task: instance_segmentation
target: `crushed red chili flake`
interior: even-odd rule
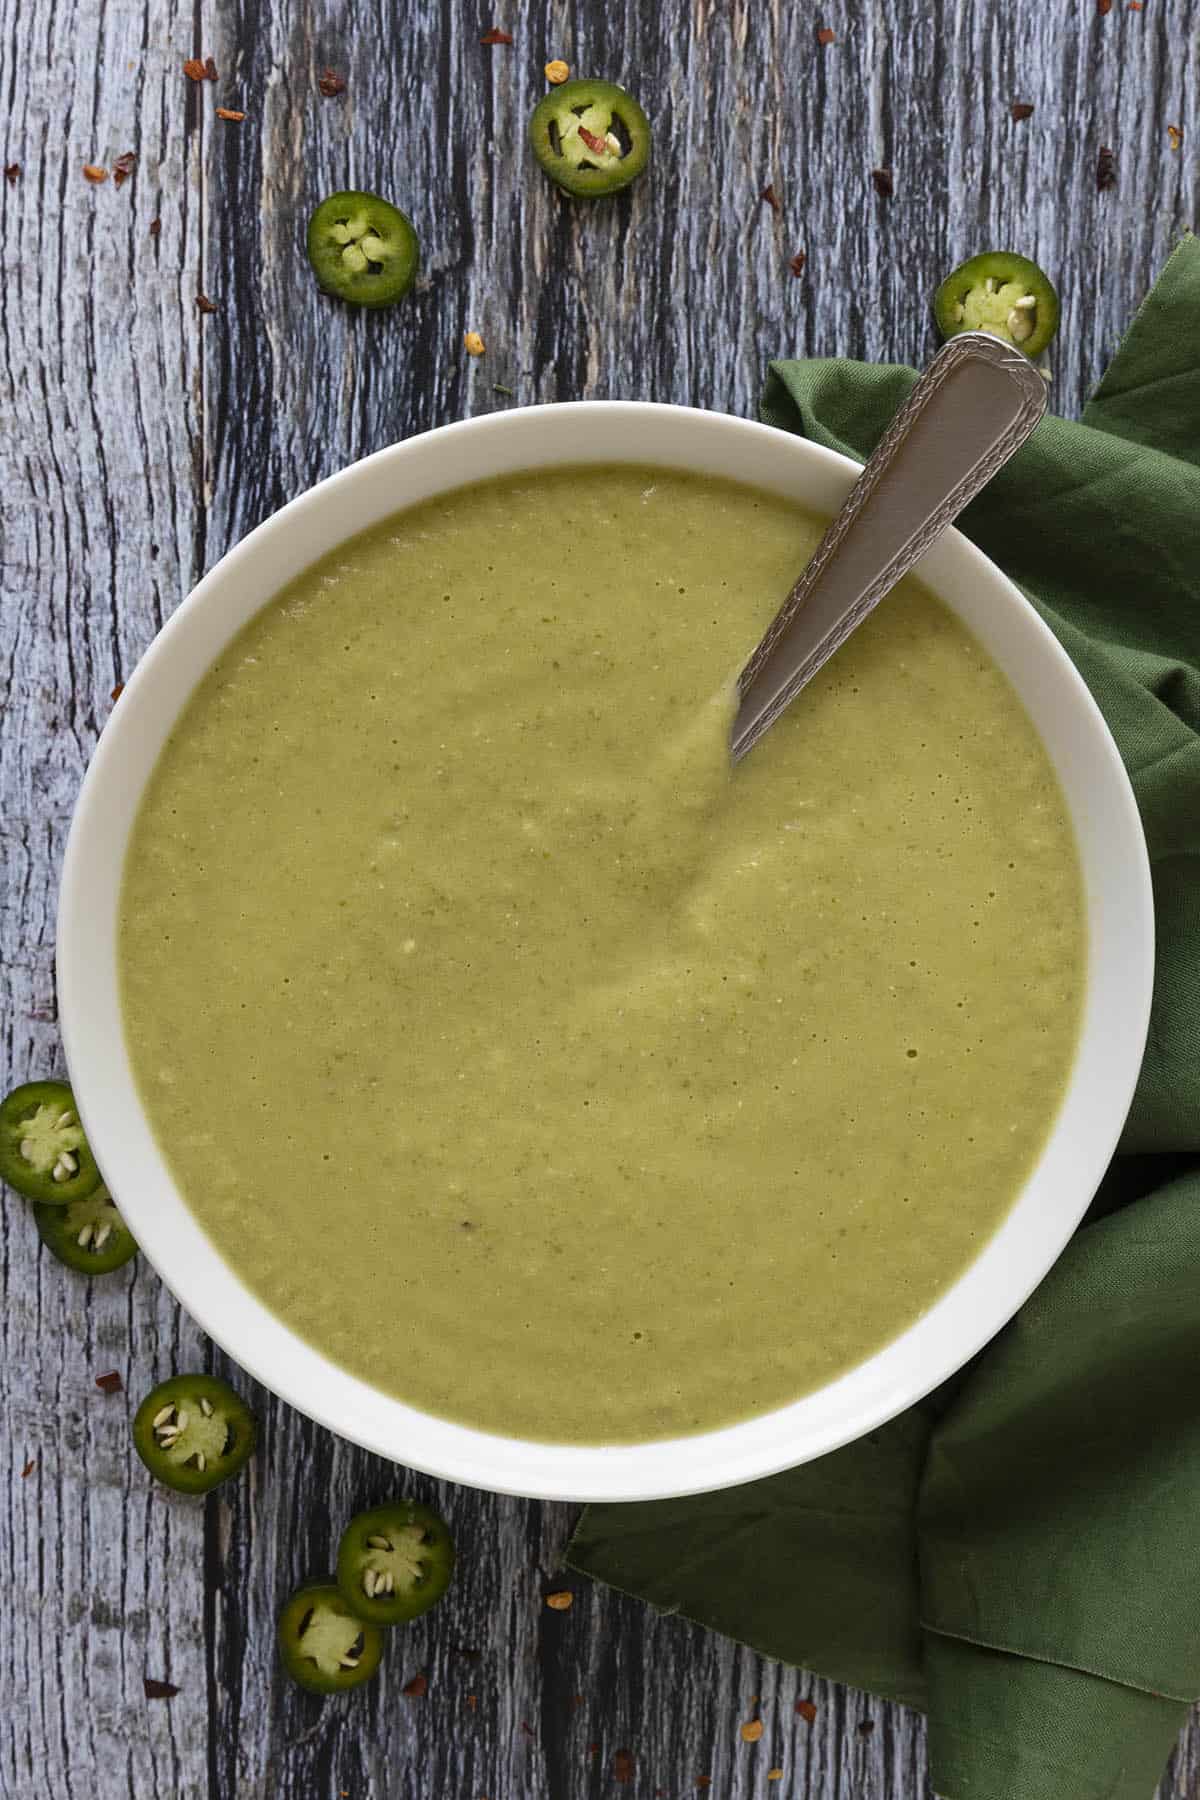
[[[206,79],[206,70],[204,60],[197,58],[189,58],[184,61],[182,66],[185,76],[194,83],[198,83]]]
[[[22,173],[21,166],[17,161],[5,166],[4,171],[5,177],[10,186],[14,186]]]
[[[210,56],[205,58],[203,66],[205,79],[211,82],[216,82],[218,78],[218,71],[214,59]]]
[[[590,150],[597,154],[604,154],[608,148],[605,138],[580,124],[578,134]]]
[[[619,1749],[614,1753],[613,1762],[613,1771],[616,1782],[620,1784],[628,1784],[634,1779],[635,1767],[635,1760],[632,1752],[627,1749]]]
[[[712,1777],[705,1775],[697,1777],[696,1784],[697,1789],[706,1789],[712,1786]]]
[[[133,174],[137,159],[135,152],[130,151],[118,156],[114,164],[113,173],[114,186],[119,187]]]
[[[832,45],[836,40],[836,34],[832,28],[824,27],[817,30],[817,40],[820,45],[825,46]]]
[[[466,1696],[466,1704],[469,1709],[473,1711],[477,1710],[478,1700],[477,1695],[472,1693]]]
[[[85,164],[82,168],[82,172],[86,180],[97,185],[105,182],[108,178],[108,171],[103,167]]]
[[[817,1716],[817,1706],[810,1700],[797,1700],[794,1709],[796,1714],[800,1716],[810,1725],[814,1722]]]
[[[1106,16],[1111,12],[1113,0],[1097,0],[1097,9],[1098,13],[1101,17]]]
[[[39,1460],[36,1456],[26,1462],[21,1471],[21,1478],[24,1479],[31,1475],[36,1468]]]
[[[150,236],[156,238],[161,234],[161,219],[157,217],[150,222],[148,230]]]
[[[1183,140],[1183,132],[1180,126],[1173,124],[1167,124],[1166,129],[1172,151],[1179,151]]]
[[[760,201],[766,203],[778,214],[781,210],[781,203],[772,183],[768,184],[762,191],[760,195]]]
[[[511,45],[515,40],[512,35],[498,28],[493,28],[480,37],[480,43],[485,46]]]
[[[1139,12],[1143,9],[1142,0],[1128,0],[1128,10]]]
[[[119,699],[124,691],[125,683],[118,683],[111,691],[110,698],[114,704]]]
[[[1112,187],[1116,181],[1115,158],[1111,149],[1106,146],[1101,146],[1098,153],[1096,167],[1096,182],[1097,190],[1102,192]]]
[[[331,67],[326,67],[318,78],[317,87],[322,96],[329,98],[338,96],[345,91],[347,84],[345,79],[334,71]]]
[[[95,1378],[95,1386],[106,1394],[110,1395],[122,1392],[123,1384],[120,1374],[115,1371],[111,1371]]]
[[[584,1698],[582,1694],[573,1694],[571,1700],[572,1708],[577,1708],[583,1704],[583,1700]]]
[[[418,1673],[401,1690],[405,1696],[417,1698],[424,1697],[428,1691],[428,1679],[423,1673]]]
[[[1010,116],[1014,122],[1022,122],[1031,117],[1035,109],[1033,103],[1021,102],[1013,102],[1010,106]]]
[[[202,315],[214,314],[219,310],[217,305],[202,292],[197,295],[196,302],[198,309]]]
[[[806,252],[799,251],[792,256],[789,262],[789,269],[792,275],[797,278],[802,276],[806,263]]]
[[[871,179],[876,192],[881,198],[890,198],[894,193],[894,178],[890,168],[878,168],[871,171]]]
[[[535,1735],[530,1725],[524,1720],[520,1720],[520,1731],[527,1736],[532,1737]]]
[[[245,112],[219,107],[215,109],[215,116],[223,121],[241,123],[246,117]]]
[[[166,1681],[145,1677],[143,1682],[145,1695],[149,1699],[168,1699],[177,1695],[180,1691],[178,1686]]]

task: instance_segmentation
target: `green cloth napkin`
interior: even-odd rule
[[[962,517],[962,529],[1022,586],[1076,662],[1108,720],[1133,781],[1151,850],[1159,937],[1155,1000],[1147,1056],[1120,1149],[1084,1226],[1026,1306],[974,1363],[919,1407],[831,1456],[749,1486],[688,1500],[588,1509],[570,1549],[573,1566],[784,1660],[927,1710],[932,1780],[947,1800],[1148,1800],[1200,1684],[1200,243],[1188,237],[1171,257],[1079,424],[1048,416],[1028,444]],[[762,402],[763,419],[862,460],[916,380],[908,369],[821,360],[774,364]]]

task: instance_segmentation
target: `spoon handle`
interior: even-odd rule
[[[931,362],[892,421],[801,576],[746,665],[739,679],[740,702],[731,737],[731,760],[738,762],[828,659],[1030,435],[1046,408],[1045,382],[1024,354],[985,332],[965,332],[952,337]]]

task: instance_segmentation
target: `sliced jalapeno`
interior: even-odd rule
[[[278,1618],[277,1639],[283,1665],[294,1680],[305,1689],[321,1694],[332,1694],[362,1685],[377,1672],[385,1640],[378,1628],[353,1613],[333,1582],[312,1582],[303,1586],[287,1601]]]
[[[400,300],[412,285],[419,267],[419,243],[411,222],[402,211],[376,194],[351,190],[337,192],[321,202],[311,216],[307,231],[307,255],[323,290],[347,302],[364,307],[383,307]]]
[[[33,1208],[36,1226],[42,1240],[58,1260],[73,1269],[91,1275],[110,1272],[126,1264],[137,1252],[137,1244],[105,1186],[101,1183],[90,1195],[62,1206],[36,1203]]]
[[[573,80],[555,88],[535,108],[528,131],[535,155],[544,172],[566,192],[577,197],[598,196],[614,193],[634,180],[646,165],[650,147],[650,125],[639,103],[621,87],[603,81]]]
[[[455,1560],[453,1542],[445,1523],[435,1512],[413,1501],[399,1501],[366,1511],[354,1517],[342,1535],[337,1558],[337,1582],[344,1600],[359,1616],[377,1626],[390,1626],[415,1618],[438,1602],[450,1583]]]
[[[975,256],[956,269],[938,288],[934,303],[936,321],[944,339],[966,330],[982,330],[1020,349],[1031,358],[1038,356],[1054,336],[1060,318],[1057,292],[1043,271],[1029,259],[1009,252],[989,252]]]
[[[134,1447],[149,1470],[161,1483],[177,1491],[195,1494],[207,1492],[240,1470],[252,1453],[256,1438],[256,1422],[242,1398],[221,1378],[199,1373],[175,1376],[156,1386],[138,1407],[133,1423]]]
[[[21,1195],[36,1202],[61,1205],[89,1195],[100,1183],[100,1172],[88,1146],[70,1087],[60,1080],[26,1083],[10,1092],[0,1106],[0,1176]]]

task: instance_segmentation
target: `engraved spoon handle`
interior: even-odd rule
[[[740,702],[731,737],[731,760],[739,762],[812,677],[1029,436],[1046,408],[1044,379],[1021,352],[984,332],[956,334],[935,356],[892,421],[804,571],[738,678]]]

